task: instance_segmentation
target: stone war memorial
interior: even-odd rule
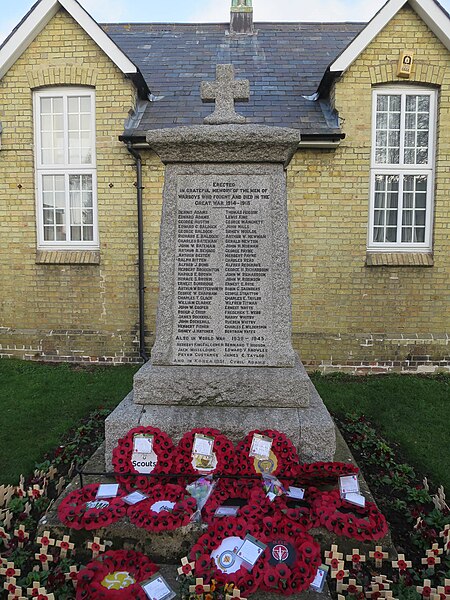
[[[303,461],[332,460],[335,452],[335,431],[333,421],[291,345],[291,309],[286,188],[286,169],[300,141],[300,132],[295,129],[247,124],[235,109],[235,102],[247,101],[251,92],[248,80],[235,79],[233,65],[219,64],[216,69],[216,80],[201,82],[202,101],[214,103],[214,109],[202,125],[148,131],[146,141],[166,166],[160,239],[159,294],[156,336],[150,359],[135,376],[133,390],[106,420],[106,464],[111,465],[112,451],[118,440],[136,425],[157,427],[167,432],[176,443],[187,430],[197,427],[217,428],[235,443],[253,429],[282,431],[293,441]]]

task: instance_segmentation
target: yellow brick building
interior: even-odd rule
[[[217,63],[233,62],[239,77],[248,77],[254,93],[243,112],[251,122],[299,127],[304,137],[287,171],[294,345],[309,369],[383,370],[450,369],[450,202],[447,196],[450,182],[450,20],[432,0],[389,1],[369,24],[255,24],[251,31],[230,34],[227,26],[181,26],[98,25],[74,0],[44,0],[36,6],[0,48],[0,119],[2,126],[0,157],[0,355],[30,359],[115,363],[141,360],[151,347],[154,335],[158,290],[158,244],[164,165],[145,145],[145,129],[199,123],[212,108],[200,105],[198,83],[212,77]],[[142,188],[143,265],[140,296],[137,191]],[[304,53],[304,59],[294,53],[280,65],[278,40],[289,40],[289,46]],[[408,77],[398,75],[399,59],[413,57]],[[142,159],[142,187],[136,173]]]

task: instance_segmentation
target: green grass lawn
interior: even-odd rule
[[[355,377],[338,375],[322,376],[314,374],[312,378],[328,409],[335,414],[340,415],[347,413],[364,414],[377,428],[380,433],[392,444],[398,444],[403,458],[425,475],[429,476],[437,486],[442,484],[450,497],[450,375],[432,376],[433,377],[390,374],[381,376]]]
[[[17,483],[20,473],[28,474],[32,471],[36,462],[41,462],[46,452],[57,447],[63,434],[76,425],[93,410],[100,407],[113,409],[132,388],[132,377],[138,366],[99,367],[84,369],[78,369],[66,364],[51,365],[12,360],[0,359],[0,483]]]
[[[20,473],[30,473],[36,462],[41,462],[45,453],[58,445],[63,434],[76,425],[93,410],[100,407],[113,409],[132,388],[132,378],[139,366],[77,368],[67,364],[52,365],[1,359],[0,364],[0,483],[16,483]],[[442,484],[450,491],[450,376],[424,377],[395,375],[362,377],[313,375],[313,379],[328,408],[335,414],[354,413],[366,415],[388,441],[399,445],[404,459],[432,478],[436,484]]]

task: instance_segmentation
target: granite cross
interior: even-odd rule
[[[213,125],[228,124],[241,124],[246,122],[245,117],[235,112],[234,105],[235,101],[249,101],[250,91],[249,81],[244,79],[235,79],[234,74],[234,67],[230,64],[222,64],[216,66],[216,81],[212,82],[201,82],[201,97],[204,102],[216,102],[215,111],[204,119],[204,123]]]

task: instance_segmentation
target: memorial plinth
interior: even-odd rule
[[[205,126],[149,132],[147,140],[150,146],[166,165],[160,244],[160,289],[156,337],[151,360],[135,377],[134,401],[139,404],[161,404],[304,407],[309,405],[308,379],[300,368],[291,344],[291,308],[288,251],[286,194],[284,168],[297,147],[300,137],[297,130],[246,125]]]
[[[202,99],[216,102],[216,109],[207,119],[207,125],[149,131],[147,135],[148,144],[166,166],[160,237],[159,294],[155,341],[150,360],[135,376],[133,392],[108,419],[106,425],[107,465],[116,439],[136,425],[153,425],[167,431],[176,443],[186,430],[196,427],[216,427],[236,442],[253,429],[279,429],[290,437],[304,460],[332,460],[335,448],[334,424],[291,345],[291,308],[286,181],[286,168],[298,147],[300,131],[293,129],[243,124],[243,117],[234,113],[234,101],[248,96],[248,81],[235,79],[232,65],[218,65],[216,82],[202,84]]]

